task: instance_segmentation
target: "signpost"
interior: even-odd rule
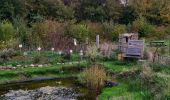
[[[23,46],[21,45],[23,44],[19,44],[20,52],[21,54],[21,50]]]

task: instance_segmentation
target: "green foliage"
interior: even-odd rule
[[[77,7],[77,12],[81,13],[79,14],[81,15],[77,14],[77,17],[80,19],[88,19],[94,21],[101,21],[105,19],[106,17],[106,15],[104,9],[102,5],[102,1],[98,0],[83,0],[80,2],[80,6]]]
[[[87,26],[83,24],[78,24],[74,25],[68,26],[66,31],[65,34],[70,37],[75,38],[79,41],[81,42],[85,42],[86,40],[87,37],[88,39],[90,32],[88,26]]]
[[[12,21],[13,21],[13,18],[17,16],[24,17],[26,16],[27,12],[25,4],[25,0],[1,0],[0,3],[0,19],[4,20],[5,19]]]
[[[113,29],[110,34],[111,34],[113,40],[118,40],[119,34],[125,33],[126,31],[126,26],[124,25],[117,24],[119,25],[114,25]]]
[[[134,22],[137,17],[137,15],[135,11],[131,6],[126,6],[128,7],[124,7],[122,12],[122,16],[120,18],[120,23],[128,25],[128,24],[132,24],[133,22],[133,20]]]
[[[28,28],[27,25],[27,23],[23,20],[25,19],[21,19],[17,17],[17,19],[16,17],[13,21],[16,31],[16,35],[18,38],[20,44],[24,44],[25,47],[23,48],[27,48],[32,46],[30,45],[34,42],[32,41],[31,40],[32,34],[31,36],[32,29]]]
[[[150,1],[146,0],[139,1],[133,0],[128,1],[130,2],[130,4],[137,14],[138,16],[142,17],[142,16],[146,18],[149,22],[156,24],[167,24],[165,23],[169,24],[170,19],[169,14],[170,16],[170,7],[169,9],[170,1],[168,0],[162,0],[156,1],[158,0],[148,0]]]
[[[1,43],[3,40],[5,42],[10,40],[14,38],[15,36],[15,30],[12,24],[13,23],[11,23],[7,21],[4,21],[0,23],[0,39]]]
[[[13,26],[11,22],[7,21],[2,21],[0,24],[0,49],[7,48],[13,48],[15,45],[16,47],[16,45],[18,41],[16,39],[16,32],[15,34],[16,31]]]
[[[152,37],[154,33],[155,35],[155,27],[149,23],[143,18],[140,18],[138,19],[137,20],[133,22],[132,29],[132,31],[138,32],[140,37],[149,37],[152,33]]]
[[[139,30],[139,33],[140,37],[146,37],[150,35],[148,34],[152,34],[154,31],[154,27],[152,25],[148,24],[145,24],[141,26]]]

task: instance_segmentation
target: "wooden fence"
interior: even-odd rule
[[[165,65],[170,65],[170,56],[165,56],[157,55],[155,58],[155,63],[157,63]]]

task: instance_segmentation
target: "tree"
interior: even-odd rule
[[[120,22],[119,20],[119,23],[129,25],[127,24],[132,24],[133,22],[134,21],[135,21],[138,16],[137,15],[134,9],[130,6],[127,6],[123,7],[123,10],[120,17],[119,18]]]
[[[135,11],[139,17],[144,17],[149,21],[154,24],[161,24],[170,23],[170,1],[168,0],[130,0],[130,3],[129,3]]]
[[[70,20],[74,19],[74,12],[72,7],[68,5],[68,6],[64,4],[65,3],[61,0],[29,0],[31,1],[27,1],[27,7],[29,10],[29,14],[27,16],[28,21],[29,19],[29,23],[40,22],[46,21],[44,20],[46,19],[55,19],[55,20],[64,22],[66,20]]]
[[[77,6],[76,11],[76,16],[78,19],[79,20],[86,20],[97,21],[101,21],[105,20],[107,16],[104,9],[105,4],[105,0],[83,0],[81,1],[79,6]]]
[[[122,6],[118,0],[106,0],[105,7],[106,14],[107,18],[109,21],[113,21],[118,23],[120,18],[122,15],[123,8],[122,10],[123,7]]]
[[[27,12],[25,4],[25,0],[0,0],[0,19],[3,19],[1,20],[6,19],[10,21],[13,21],[13,18],[17,17],[15,16],[25,17],[27,14]]]

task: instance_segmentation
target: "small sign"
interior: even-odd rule
[[[41,51],[41,47],[38,47],[37,50],[40,51]]]
[[[78,40],[74,39],[74,45],[77,46],[77,41]]]
[[[50,49],[53,51],[56,49],[52,48]]]
[[[83,56],[83,52],[84,51],[80,50],[80,56]]]
[[[22,44],[19,44],[19,48],[22,48]]]
[[[73,50],[70,50],[71,55],[73,52]]]

